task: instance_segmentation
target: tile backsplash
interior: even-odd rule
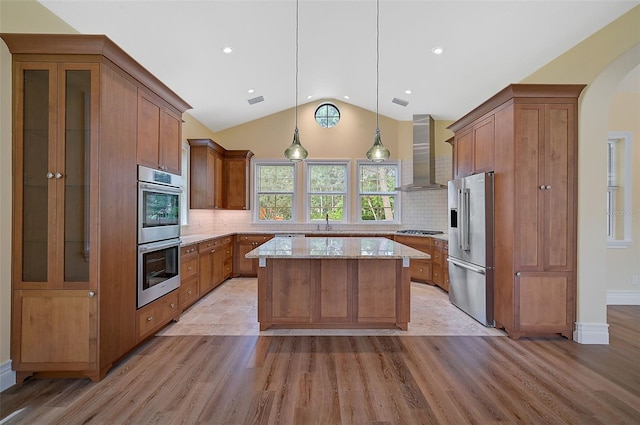
[[[423,229],[447,231],[447,190],[424,190],[426,191],[404,192],[400,193],[402,225],[361,224],[339,225],[332,225],[332,230],[385,231],[394,231],[400,229]],[[316,224],[309,224],[273,223],[265,224],[252,222],[252,211],[202,210],[189,210],[189,225],[182,227],[182,235],[222,232],[226,230],[251,232],[252,231],[312,231],[317,229]],[[445,185],[451,177],[452,161],[450,156],[437,157],[436,164],[436,181]],[[412,182],[412,161],[402,161],[401,168],[401,184],[407,184]]]

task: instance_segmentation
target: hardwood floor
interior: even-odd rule
[[[95,384],[87,380],[29,380],[0,394],[2,424],[369,424],[639,424],[640,417],[640,306],[609,306],[610,346],[581,345],[561,338],[533,338],[516,341],[503,337],[431,336],[166,336],[153,338],[110,372],[102,382]]]

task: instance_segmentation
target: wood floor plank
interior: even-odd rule
[[[99,383],[82,380],[31,379],[0,394],[1,425],[152,424],[212,424],[355,425],[378,424],[401,425],[426,424],[640,424],[640,365],[637,360],[640,346],[640,307],[609,306],[611,344],[606,346],[581,345],[561,338],[526,338],[516,341],[502,337],[303,336],[177,336],[153,338],[120,363]]]

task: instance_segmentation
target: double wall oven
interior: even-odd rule
[[[137,304],[139,308],[178,288],[180,284],[179,267],[180,255],[180,214],[181,176],[145,167],[139,165],[138,170],[138,238]]]

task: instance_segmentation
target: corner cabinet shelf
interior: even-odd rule
[[[578,98],[585,85],[514,84],[507,87],[449,127],[455,134],[453,143],[454,161],[454,176],[494,170],[494,255],[496,259],[494,274],[494,314],[497,327],[504,328],[512,338],[544,334],[559,334],[572,339],[576,310],[577,216],[577,158]]]
[[[104,35],[5,34],[1,36],[12,55],[13,141],[13,195],[14,221],[12,237],[12,313],[11,360],[19,383],[29,376],[88,377],[97,382],[119,360],[139,343],[136,302],[137,214],[137,141],[141,132],[137,118],[140,90],[149,94],[177,119],[190,107]],[[173,123],[170,130],[154,130],[160,140],[171,140],[179,150],[181,118],[178,127]],[[171,156],[163,153],[155,162]]]
[[[213,209],[250,210],[250,166],[253,153],[248,150],[227,150],[210,139],[188,139],[190,146],[190,166],[191,170],[190,187],[190,209]]]

